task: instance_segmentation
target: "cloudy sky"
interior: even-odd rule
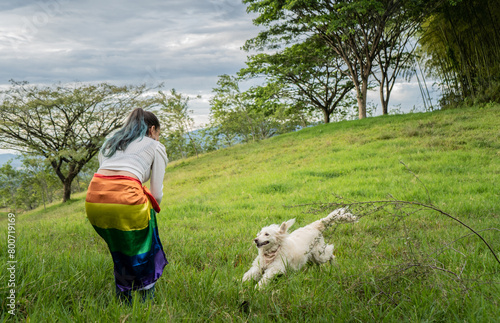
[[[216,84],[218,74],[234,74],[243,67],[248,54],[240,49],[244,42],[258,33],[258,28],[252,24],[252,16],[246,13],[245,6],[238,0],[146,0],[140,1],[122,0],[4,0],[0,2],[0,86],[7,86],[10,79],[39,84],[48,84],[72,82],[95,82],[104,81],[116,84],[156,84],[164,81],[166,89],[175,88],[178,92],[194,97],[201,94],[202,99],[190,101],[191,107],[194,111],[196,124],[200,125],[208,120],[209,108],[208,101]],[[391,101],[392,105],[401,104],[405,107],[422,106],[417,84],[402,82],[397,85]],[[378,104],[378,94],[374,92],[369,95]]]
[[[10,79],[49,84],[79,81],[84,82],[106,81],[115,84],[135,84],[164,82],[166,89],[174,88],[185,95],[202,95],[202,100],[192,102],[200,123],[208,114],[208,99],[216,83],[218,75],[235,73],[244,66],[247,53],[240,50],[246,39],[254,37],[258,31],[240,0],[146,0],[142,1],[116,0],[11,0],[0,2],[0,85],[8,84]]]

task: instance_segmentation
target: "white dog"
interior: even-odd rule
[[[250,269],[243,275],[243,282],[251,279],[258,280],[258,287],[261,287],[269,281],[275,274],[285,273],[287,268],[298,270],[309,261],[321,264],[326,262],[335,258],[333,251],[334,247],[325,243],[322,233],[327,227],[333,223],[348,222],[354,222],[358,219],[345,209],[341,208],[334,211],[324,218],[316,221],[304,227],[297,229],[290,234],[286,231],[295,223],[295,218],[282,223],[281,226],[275,224],[265,227],[259,232],[254,240],[259,252]]]

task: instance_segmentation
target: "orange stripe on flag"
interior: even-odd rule
[[[127,179],[113,179],[111,180],[99,177],[94,177],[89,186],[87,194],[86,201],[92,203],[104,203],[128,205],[138,205],[148,203],[148,197],[144,193],[142,186],[139,181],[135,181]]]

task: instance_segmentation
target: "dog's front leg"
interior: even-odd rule
[[[258,280],[260,276],[260,269],[257,267],[251,267],[244,275],[242,280],[243,282],[247,281],[251,279],[256,280]]]
[[[259,261],[257,257],[252,265],[252,266],[244,275],[242,280],[243,282],[247,281],[251,279],[256,280],[260,279],[261,275],[262,275],[262,271],[259,265]]]
[[[281,264],[279,265],[270,266],[264,273],[261,279],[256,287],[261,289],[264,285],[268,283],[270,279],[271,279],[276,275],[281,273],[285,273],[285,269],[284,265]]]

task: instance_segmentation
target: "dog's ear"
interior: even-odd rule
[[[282,223],[280,227],[280,233],[284,233],[295,223],[295,219],[292,219]]]

